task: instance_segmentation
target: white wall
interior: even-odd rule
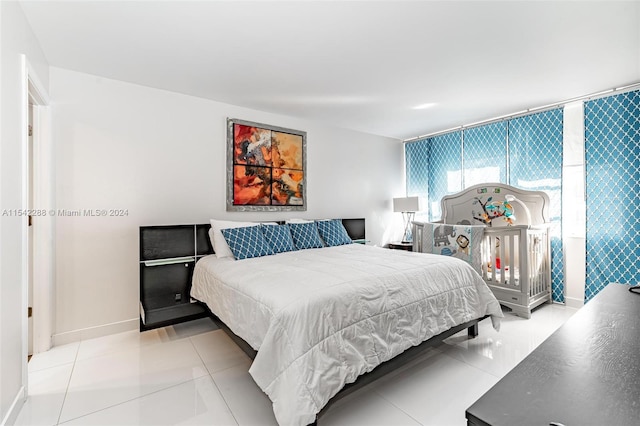
[[[57,209],[128,209],[128,217],[57,217],[56,240],[57,299],[56,344],[137,327],[139,294],[138,227],[142,225],[205,223],[211,218],[266,220],[294,217],[320,218],[331,217],[365,217],[367,221],[367,238],[380,245],[391,238],[389,226],[395,219],[391,211],[391,199],[404,193],[403,145],[395,140],[326,126],[294,118],[272,114],[51,67],[51,91],[57,175],[56,199]],[[226,120],[227,116],[306,131],[308,140],[307,171],[307,211],[294,213],[226,213]]]
[[[25,130],[22,113],[22,100],[24,85],[22,70],[21,54],[25,54],[41,81],[45,89],[48,90],[48,64],[17,2],[2,2],[0,4],[0,138],[0,211],[23,208],[22,191],[23,160],[21,143],[22,134]],[[0,216],[0,404],[0,423],[13,421],[23,401],[24,391],[22,387],[25,375],[26,361],[23,357],[22,320],[26,310],[26,301],[23,295],[22,279],[23,253],[21,218],[13,216]]]

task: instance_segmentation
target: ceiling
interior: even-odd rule
[[[466,1],[26,1],[20,3],[50,65],[264,111],[303,118],[335,126],[400,139],[407,139],[640,81],[640,1],[614,2]]]

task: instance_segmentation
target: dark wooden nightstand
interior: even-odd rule
[[[210,316],[204,303],[191,303],[190,294],[192,276],[196,261],[205,255],[213,252],[208,236],[209,225],[143,226],[139,228],[140,264],[140,332],[195,319]]]
[[[388,248],[393,249],[399,250],[412,251],[413,247],[413,243],[411,242],[392,242],[394,243],[389,243]]]

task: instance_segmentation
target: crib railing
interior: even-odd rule
[[[551,275],[550,254],[550,247],[549,234],[547,228],[542,229],[533,229],[529,231],[528,251],[529,257],[529,264],[532,271],[529,278],[530,284],[530,289],[529,291],[530,297],[534,297],[544,292],[550,292]]]
[[[520,280],[520,275],[526,276],[528,270],[526,263],[521,264],[520,259],[524,259],[521,242],[526,238],[527,226],[510,226],[512,227],[490,228],[485,229],[482,247],[482,276],[485,281],[493,285],[523,291],[523,280]]]
[[[517,291],[532,297],[548,291],[550,279],[549,250],[547,227],[530,227],[522,225],[505,227],[489,228],[485,229],[482,250],[482,277],[489,284],[501,288]]]
[[[481,248],[481,265],[473,265],[489,286],[498,300],[513,310],[519,315],[529,318],[533,308],[551,299],[551,274],[549,228],[546,224],[534,226],[519,225],[500,227],[485,227]],[[432,235],[427,235],[423,223],[413,221],[413,252],[431,252],[430,247]]]

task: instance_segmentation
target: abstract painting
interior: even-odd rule
[[[306,210],[306,186],[305,177],[306,155],[306,132],[235,119],[227,119],[227,211],[299,211]]]

